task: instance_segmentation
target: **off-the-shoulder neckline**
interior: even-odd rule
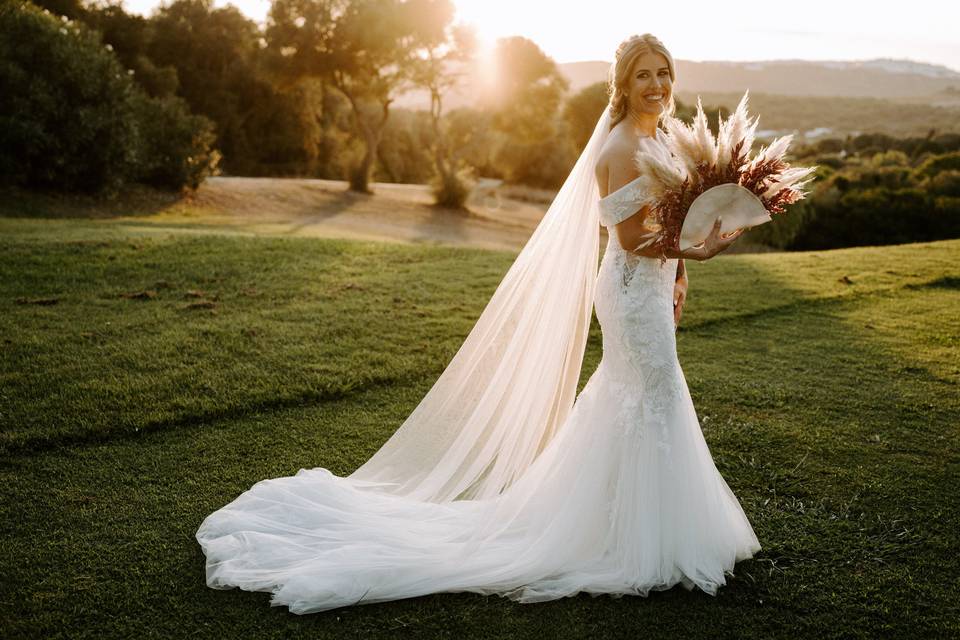
[[[600,198],[601,202],[609,199],[616,194],[626,189],[642,178],[644,176],[639,176],[615,190]]]
[[[601,202],[605,200],[629,187],[645,176],[639,176],[604,196],[600,198]],[[654,136],[641,136],[640,140],[652,139],[657,140],[658,138]],[[658,127],[656,130],[656,136],[661,137],[665,134]]]

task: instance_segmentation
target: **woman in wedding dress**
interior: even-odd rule
[[[643,193],[631,161],[637,147],[665,154],[659,119],[673,108],[674,61],[658,39],[647,33],[622,42],[610,73],[610,101],[584,151],[536,231],[513,264],[458,353],[419,406],[375,455],[348,477],[338,477],[325,468],[301,469],[296,475],[261,481],[204,520],[196,534],[205,555],[208,586],[271,592],[271,602],[300,614],[442,592],[497,594],[526,604],[580,594],[643,595],[679,584],[714,595],[738,562],[761,549],[743,509],[715,466],[703,435],[676,353],[675,331],[686,286],[682,259],[706,260],[727,248],[738,234],[722,238],[717,227],[702,246],[659,259],[645,240]],[[593,308],[603,331],[602,360],[578,396],[575,392]],[[608,229],[607,247],[597,271],[599,222]]]

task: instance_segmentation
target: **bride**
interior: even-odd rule
[[[673,108],[674,61],[665,47],[651,34],[629,38],[619,46],[610,75],[610,101],[573,170],[448,367],[404,423],[368,461],[344,478],[324,468],[300,469],[296,475],[262,481],[205,518],[195,535],[205,553],[207,586],[272,592],[271,605],[284,605],[297,614],[444,592],[494,593],[526,604],[580,594],[643,595],[679,584],[714,595],[738,562],[761,549],[742,507],[713,463],[676,354],[675,330],[687,285],[682,259],[706,260],[729,247],[739,232],[722,238],[717,226],[703,245],[659,259],[648,244],[641,187],[630,159],[640,145],[655,153],[667,153],[657,122]],[[576,391],[593,308],[603,331],[602,360],[578,395]],[[608,240],[598,271],[599,224],[608,229]]]

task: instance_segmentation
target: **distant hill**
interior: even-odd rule
[[[704,62],[677,60],[677,94],[715,93],[741,93],[748,88],[751,93],[765,93],[782,95],[865,98],[882,98],[902,101],[929,100],[928,104],[938,102],[944,106],[956,104],[956,96],[960,89],[960,73],[944,66],[890,59],[877,59],[865,61],[818,61],[790,60],[747,62],[710,61]],[[606,80],[610,64],[601,60],[558,64],[560,70],[570,82],[571,92],[576,92],[593,83]],[[475,98],[482,84],[480,73],[467,73],[461,88],[445,96],[445,108],[475,104]],[[396,106],[411,108],[428,108],[429,100],[425,93],[417,91],[404,94],[395,102]]]
[[[866,61],[821,61],[789,60],[745,62],[708,61],[704,63],[677,59],[677,92],[693,93],[698,92],[742,92],[749,88],[751,92],[793,95],[839,97],[911,98],[960,89],[960,73],[944,66],[890,59],[877,59]],[[571,90],[576,91],[592,83],[605,80],[611,63],[600,61],[560,64],[560,69],[571,82]]]
[[[748,112],[752,115],[759,115],[758,136],[765,138],[790,133],[807,142],[826,137],[842,137],[864,133],[882,133],[896,137],[925,136],[932,130],[938,133],[960,133],[960,111],[957,107],[933,106],[944,103],[944,99],[934,100],[932,96],[895,99],[863,97],[800,96],[756,92],[750,88]],[[721,105],[730,110],[736,106],[744,92],[689,92],[677,91],[677,98],[688,105],[694,105],[699,94],[706,109]]]
[[[769,136],[792,132],[808,140],[823,136],[840,136],[865,132],[880,132],[896,136],[925,135],[931,130],[941,132],[960,132],[960,73],[943,66],[892,59],[877,59],[865,61],[815,61],[793,60],[742,62],[677,60],[677,98],[691,105],[700,95],[705,105],[734,107],[745,90],[750,89],[750,112],[763,114],[760,135]],[[606,80],[610,63],[602,61],[584,61],[557,65],[570,83],[570,92],[574,93],[591,84]],[[483,86],[479,72],[465,73],[461,88],[445,96],[444,109],[476,105]],[[429,101],[425,93],[411,92],[399,98],[394,105],[414,109],[428,109]]]

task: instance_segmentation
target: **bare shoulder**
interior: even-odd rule
[[[636,141],[628,136],[623,134],[621,129],[615,127],[610,133],[600,152],[596,167],[597,180],[601,187],[601,195],[604,196],[628,183],[639,175],[633,160],[636,149]]]
[[[635,150],[635,141],[621,131],[623,130],[615,127],[610,133],[603,146],[600,153],[600,159],[612,168],[618,166],[631,163],[632,157]]]

